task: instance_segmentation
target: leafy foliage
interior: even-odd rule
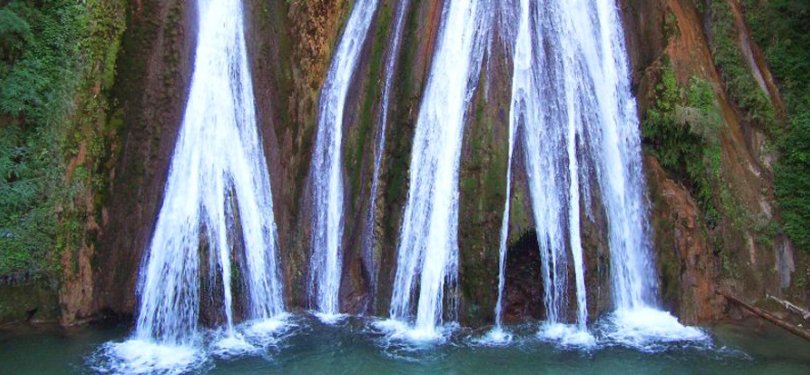
[[[13,62],[20,56],[25,49],[26,45],[33,39],[29,24],[21,18],[12,10],[7,8],[0,9],[0,60]]]
[[[61,154],[58,149],[58,135],[55,128],[63,122],[65,115],[70,109],[71,93],[75,85],[74,72],[77,61],[78,22],[82,11],[77,2],[63,1],[38,2],[26,1],[12,1],[0,11],[0,115],[0,273],[46,271],[51,268],[48,256],[54,245],[54,235],[57,224],[54,213],[54,191],[59,184]]]
[[[680,87],[671,66],[666,62],[661,70],[660,82],[656,87],[657,93],[655,102],[647,111],[642,124],[642,136],[648,150],[654,154],[664,168],[674,173],[676,178],[687,186],[705,213],[705,217],[712,227],[719,217],[714,198],[712,187],[714,182],[720,179],[718,128],[720,121],[711,84],[694,77],[690,81],[688,87]]]
[[[48,1],[12,0],[0,10],[0,274],[25,273],[34,276],[46,275],[58,268],[55,253],[66,246],[63,233],[81,233],[75,201],[81,192],[89,188],[95,192],[103,190],[104,180],[91,177],[109,151],[105,140],[107,103],[104,95],[99,95],[100,89],[107,89],[112,83],[119,38],[123,27],[122,2],[105,0],[52,0]],[[70,180],[66,178],[66,162],[77,155],[81,143],[88,149],[85,165],[76,165]]]
[[[806,251],[810,251],[810,175],[810,104],[810,3],[803,1],[779,0],[744,0],[747,21],[758,44],[763,47],[767,61],[779,84],[785,100],[788,119],[787,128],[777,141],[782,156],[775,167],[775,183],[777,199],[784,222],[784,229],[796,246]]]
[[[777,122],[775,110],[765,92],[760,88],[752,74],[738,42],[739,32],[736,27],[734,14],[728,1],[710,1],[708,7],[711,29],[710,28],[712,53],[714,60],[720,71],[728,93],[732,99],[749,118],[749,120],[763,127],[766,132],[773,133],[777,131]]]

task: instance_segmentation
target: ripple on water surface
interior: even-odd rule
[[[281,374],[297,373],[318,374],[368,374],[391,373],[424,374],[444,373],[503,374],[535,374],[539,371],[550,374],[604,373],[608,374],[649,373],[764,374],[810,374],[810,344],[765,323],[754,322],[751,326],[727,325],[700,331],[708,338],[702,342],[674,340],[658,342],[653,352],[647,349],[653,341],[644,341],[649,345],[641,348],[610,339],[613,327],[607,319],[597,322],[590,329],[598,345],[588,350],[537,337],[540,323],[501,327],[513,339],[506,345],[483,345],[490,329],[473,330],[455,326],[443,341],[417,343],[390,338],[391,332],[378,327],[384,319],[348,317],[339,325],[328,325],[311,316],[292,316],[281,321],[267,321],[238,325],[236,331],[246,343],[261,349],[236,356],[225,357],[214,355],[213,345],[219,331],[200,335],[198,346],[163,346],[136,340],[125,341],[129,328],[125,326],[108,327],[92,326],[77,330],[52,329],[48,330],[0,331],[0,372],[48,374],[77,373],[112,373]]]

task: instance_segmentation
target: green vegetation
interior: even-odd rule
[[[715,63],[721,72],[723,81],[726,86],[726,90],[733,102],[737,104],[747,116],[748,120],[762,127],[766,133],[773,135],[778,129],[775,109],[764,91],[759,87],[743,54],[741,47],[738,43],[739,37],[732,8],[728,1],[710,1],[708,7],[711,29],[710,27],[712,53]]]
[[[94,177],[110,153],[104,136],[114,130],[107,127],[106,114],[108,106],[102,90],[108,90],[114,79],[114,69],[120,35],[123,30],[123,10],[121,2],[94,0],[82,1],[59,0],[49,1],[13,0],[0,10],[0,142],[0,264],[0,274],[23,273],[36,277],[48,275],[59,269],[56,253],[81,233],[82,222],[88,218],[74,202],[89,190],[102,191],[106,185],[103,179]],[[66,177],[68,160],[78,159],[69,182]],[[87,154],[77,158],[82,144]]]
[[[775,168],[775,184],[777,198],[784,224],[784,229],[797,247],[810,252],[810,199],[810,128],[810,3],[802,1],[780,0],[744,0],[745,15],[757,44],[763,47],[766,59],[780,86],[786,106],[787,120],[786,129],[778,136],[777,143],[781,156]]]
[[[707,82],[694,77],[690,81],[688,87],[680,87],[669,63],[665,62],[662,67],[660,81],[656,88],[656,102],[647,110],[642,126],[643,141],[665,169],[670,171],[687,187],[698,202],[710,227],[714,227],[719,219],[719,215],[712,187],[720,178],[720,149],[717,131],[722,120],[718,111],[711,85]]]
[[[58,184],[60,173],[57,128],[70,109],[70,96],[77,82],[72,72],[76,63],[77,25],[82,9],[65,1],[59,1],[40,6],[24,1],[13,1],[0,11],[0,111],[3,115],[0,119],[0,192],[0,274],[48,269],[47,255],[54,245],[56,222],[53,214],[55,192],[51,189]]]
[[[771,244],[779,230],[777,224],[756,216],[748,210],[730,188],[729,177],[723,169],[723,156],[720,141],[723,119],[714,88],[709,82],[693,76],[686,85],[680,85],[670,64],[665,61],[661,69],[661,77],[656,89],[656,100],[646,113],[642,123],[642,135],[647,151],[654,155],[671,177],[685,186],[696,201],[702,213],[701,217],[708,230],[707,237],[714,254],[720,256],[723,274],[735,278],[741,277],[741,269],[733,252],[726,247],[729,241],[735,241],[738,234],[753,233],[757,242],[766,246]],[[722,224],[726,229],[718,232],[713,230]]]

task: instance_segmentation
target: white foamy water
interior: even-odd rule
[[[256,121],[253,91],[245,44],[242,3],[238,0],[198,0],[199,34],[189,98],[172,157],[162,204],[151,242],[142,265],[139,286],[139,305],[135,331],[131,339],[123,343],[109,344],[106,351],[112,367],[136,373],[156,371],[183,372],[204,360],[204,339],[199,326],[201,298],[211,299],[224,317],[215,346],[225,352],[244,351],[247,344],[234,326],[232,280],[238,280],[244,287],[247,320],[261,321],[279,316],[284,310],[277,259],[276,236],[270,180]],[[219,285],[216,295],[202,296],[200,264],[207,261],[210,285]],[[230,273],[238,268],[237,276]]]
[[[448,342],[453,334],[460,326],[456,323],[449,323],[437,326],[430,330],[420,329],[416,329],[410,324],[402,320],[396,319],[374,320],[372,327],[386,335],[385,346],[392,345],[397,345],[405,347],[403,348],[416,349],[430,347]]]
[[[313,208],[309,292],[312,307],[328,317],[339,313],[339,291],[342,272],[343,256],[341,245],[343,230],[343,208],[344,198],[342,168],[342,146],[343,124],[346,99],[359,59],[362,48],[367,36],[369,26],[377,5],[377,0],[360,0],[356,1],[332,60],[326,80],[321,91],[317,132],[310,175],[313,195],[312,200]]]
[[[507,331],[499,324],[494,327],[483,336],[479,338],[472,340],[472,344],[478,346],[488,346],[492,347],[509,345],[513,339],[513,335]]]
[[[540,330],[537,335],[541,340],[554,342],[554,343],[564,347],[573,347],[581,349],[590,349],[596,347],[597,343],[597,339],[588,331],[577,324],[549,323],[542,323]]]
[[[130,374],[150,374],[154,373],[171,374],[181,374],[190,372],[202,366],[206,360],[205,352],[198,347],[189,345],[158,344],[152,341],[133,339],[120,343],[106,343],[101,350],[102,354],[109,360],[93,369],[101,373]]]
[[[417,122],[410,164],[409,189],[398,246],[397,267],[389,316],[394,319],[413,323],[411,336],[418,340],[440,338],[439,328],[442,324],[445,290],[449,288],[454,298],[458,269],[458,246],[457,235],[458,213],[458,176],[465,115],[476,85],[489,26],[490,8],[487,0],[451,0],[446,3],[437,43]]]
[[[178,345],[134,338],[121,342],[112,342],[104,344],[93,356],[93,369],[101,373],[164,374],[183,374],[198,371],[208,365],[214,359],[223,359],[228,360],[240,357],[263,355],[269,348],[277,347],[280,343],[296,325],[290,322],[290,315],[283,313],[269,319],[247,321],[231,328],[221,327],[198,332],[193,339],[187,340],[191,343]]]
[[[653,350],[661,344],[684,342],[698,342],[709,343],[711,339],[709,335],[702,329],[682,325],[676,317],[667,312],[650,307],[644,307],[631,310],[625,309],[617,310],[606,318],[606,340],[610,342],[643,350]]]

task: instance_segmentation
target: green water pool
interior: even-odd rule
[[[540,340],[534,335],[536,324],[508,328],[514,335],[513,342],[504,346],[481,346],[476,340],[486,332],[458,329],[446,343],[409,348],[392,344],[370,327],[367,319],[352,318],[331,327],[309,317],[297,317],[293,326],[277,343],[257,353],[225,359],[210,355],[190,373],[212,374],[539,374],[810,374],[810,344],[766,323],[751,321],[744,324],[724,324],[705,329],[712,335],[711,343],[670,343],[649,351],[615,345],[600,345],[590,349],[566,348]],[[63,329],[55,327],[17,327],[0,330],[0,374],[93,374],[106,369],[98,349],[106,342],[119,342],[125,340],[131,330],[130,326],[119,324],[98,324],[78,329]]]

